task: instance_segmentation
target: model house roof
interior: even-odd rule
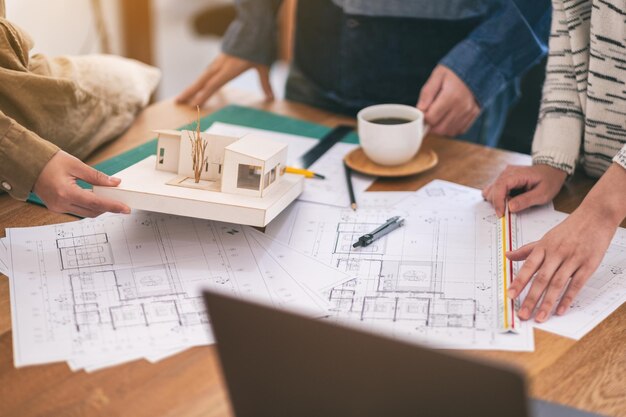
[[[155,133],[159,135],[170,136],[180,138],[182,134],[182,132],[177,130],[169,129],[162,129],[160,130],[153,130],[153,133]]]
[[[276,142],[258,135],[252,134],[248,134],[237,141],[227,146],[225,149],[260,160],[267,160],[288,147],[286,144]]]

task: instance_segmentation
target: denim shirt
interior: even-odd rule
[[[544,56],[546,52],[550,26],[551,9],[550,0],[338,0],[333,0],[346,14],[394,17],[411,17],[438,20],[455,20],[479,17],[482,23],[470,33],[467,38],[456,45],[440,62],[455,72],[470,88],[481,107],[486,107],[494,97]],[[225,53],[268,66],[276,59],[276,14],[282,0],[236,0],[238,16],[226,32],[222,47]]]

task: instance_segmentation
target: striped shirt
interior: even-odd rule
[[[591,177],[600,177],[614,161],[626,169],[626,0],[553,0],[553,13],[548,62],[539,119],[533,143],[533,164],[546,164],[573,174],[578,162]]]

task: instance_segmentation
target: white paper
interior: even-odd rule
[[[343,165],[343,157],[359,146],[345,143],[337,143],[315,162],[309,169],[325,176],[325,180],[315,179],[307,179],[304,191],[298,200],[342,207],[350,206],[347,182]],[[288,165],[294,165],[300,157],[320,141],[306,137],[216,122],[206,131],[210,133],[238,137],[251,133],[255,133],[288,145]],[[361,195],[376,179],[353,172],[352,179],[355,196],[358,204]]]
[[[281,256],[298,258],[304,256],[280,245],[280,255],[272,254],[258,243],[247,227],[153,213],[136,212],[129,216],[113,215],[57,225],[9,230],[15,278],[10,280],[13,312],[14,358],[16,366],[70,360],[76,367],[92,368],[136,357],[213,342],[201,293],[206,288],[228,292],[237,296],[268,301],[276,307],[302,310],[314,317],[325,316],[328,304],[314,289],[318,283],[305,280],[321,276],[343,282],[347,276],[318,262],[309,263],[307,271],[294,276],[293,271],[277,262]]]
[[[356,211],[332,207],[324,207],[300,202],[293,205],[266,228],[266,233],[296,249],[336,267],[354,276],[354,280],[334,288],[327,294],[333,306],[333,319],[347,319],[373,331],[438,347],[467,349],[534,350],[532,328],[524,322],[516,334],[501,334],[498,328],[497,304],[501,295],[496,289],[495,247],[496,219],[491,206],[482,200],[477,190],[446,186],[446,182],[438,182],[412,197],[402,201],[393,209],[360,209]],[[405,226],[378,240],[368,247],[353,249],[352,244],[358,237],[373,230],[395,214],[405,218]],[[428,200],[437,199],[439,204]]]
[[[4,275],[9,276],[9,270],[10,272],[9,264],[10,266],[8,250],[6,242],[7,238],[0,238],[0,274]]]

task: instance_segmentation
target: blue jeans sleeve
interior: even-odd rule
[[[494,9],[488,18],[469,35],[467,39],[458,44],[439,62],[455,72],[467,85],[472,91],[481,108],[487,107],[494,98],[511,82],[522,75],[546,54],[550,27],[551,9],[550,0],[506,0],[502,5]]]
[[[283,0],[236,0],[237,18],[232,22],[224,36],[222,47],[223,52],[258,64],[271,65],[276,58],[277,42],[276,14]]]

